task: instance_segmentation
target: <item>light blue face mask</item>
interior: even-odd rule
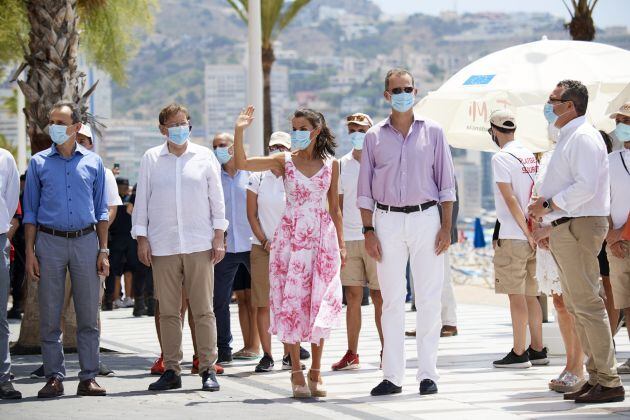
[[[630,141],[630,125],[628,124],[622,123],[618,123],[616,127],[613,131],[614,132],[616,137],[621,141],[625,143]]]
[[[544,106],[544,115],[549,124],[555,124],[555,123],[558,118],[558,116],[554,113],[553,109],[553,105],[547,102]]]
[[[180,145],[184,144],[188,140],[190,136],[190,129],[188,125],[183,126],[169,127],[168,130],[168,136],[169,140],[175,144]]]
[[[214,151],[215,155],[220,163],[221,165],[225,164],[231,160],[232,156],[229,152],[229,147],[217,147]]]
[[[66,142],[70,138],[66,133],[68,127],[64,125],[52,124],[49,127],[49,135],[51,139],[55,144],[60,145]]]
[[[366,133],[360,132],[354,132],[350,134],[350,139],[355,150],[362,150]]]
[[[291,151],[297,151],[307,149],[311,142],[310,135],[310,131],[304,130],[294,130],[291,134]]]
[[[391,95],[391,106],[395,111],[403,113],[411,109],[414,103],[415,98],[413,94],[404,92],[403,93]]]

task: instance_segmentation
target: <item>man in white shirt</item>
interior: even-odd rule
[[[494,194],[497,217],[500,223],[499,237],[494,257],[495,279],[495,292],[499,294],[507,294],[509,298],[513,333],[513,348],[503,359],[495,361],[493,365],[498,368],[527,368],[535,364],[540,365],[549,363],[546,352],[542,344],[542,310],[537,298],[539,294],[535,274],[535,242],[529,230],[526,214],[537,170],[537,162],[534,155],[514,139],[516,129],[515,116],[509,109],[492,112],[489,132],[493,141],[501,150],[492,157],[492,165],[494,180]],[[531,345],[527,347],[527,332],[528,324],[531,338]]]
[[[202,378],[202,391],[219,391],[214,365],[217,359],[216,326],[212,304],[214,281],[213,268],[224,256],[224,234],[228,225],[225,214],[219,164],[214,155],[208,148],[190,142],[190,118],[187,109],[178,104],[171,104],[161,111],[159,117],[160,132],[169,139],[162,145],[149,149],[142,158],[132,219],[132,236],[138,240],[138,257],[143,264],[153,267],[154,288],[160,305],[160,325],[165,371],[159,380],[149,385],[149,390],[158,391],[181,388],[182,324],[180,312],[182,299],[182,286],[186,291],[190,309],[193,313],[199,360],[199,371]]]
[[[271,348],[269,294],[270,289],[269,274],[270,245],[278,224],[284,213],[286,201],[285,195],[284,180],[282,175],[277,176],[271,171],[251,173],[247,190],[247,215],[252,231],[252,244],[250,257],[251,267],[251,299],[253,307],[256,308],[256,320],[261,344],[263,351],[263,356],[255,368],[255,372],[259,373],[272,371],[274,364]],[[269,147],[270,154],[289,152],[291,146],[289,133],[275,132],[270,136]]]
[[[613,341],[603,300],[599,295],[599,267],[597,257],[609,228],[608,217],[610,210],[609,168],[606,148],[600,133],[587,122],[585,115],[588,103],[588,91],[582,83],[572,80],[562,80],[553,90],[545,107],[553,113],[549,119],[560,130],[556,148],[539,191],[540,195],[529,207],[529,213],[538,220],[542,217],[553,225],[549,240],[550,249],[558,265],[564,301],[569,312],[575,317],[576,331],[588,359],[587,366],[589,380],[579,391],[564,394],[565,399],[583,403],[623,401],[625,392],[617,372]]]
[[[357,206],[357,189],[364,138],[366,133],[373,124],[371,119],[368,115],[361,113],[355,113],[346,118],[347,129],[354,149],[339,160],[340,164],[339,190],[341,207],[343,214],[343,231],[347,254],[346,264],[341,271],[341,280],[344,288],[347,305],[346,319],[348,342],[348,347],[347,351],[340,361],[332,365],[332,370],[348,370],[360,368],[358,349],[359,334],[361,329],[361,305],[363,298],[363,289],[367,286],[370,290],[370,295],[375,307],[375,320],[382,348],[383,344],[383,337],[381,325],[382,301],[377,275],[376,261],[367,254],[362,230],[363,226],[360,210]]]
[[[615,309],[624,311],[625,319],[630,321],[630,241],[621,240],[621,234],[626,227],[630,211],[630,102],[626,102],[617,112],[610,116],[616,120],[617,125],[614,131],[615,137],[621,141],[625,148],[612,152],[608,157],[609,162],[610,180],[611,206],[609,223],[610,227],[607,237],[607,253],[610,266],[610,277],[615,305]],[[630,374],[630,359],[617,367],[618,374]],[[630,324],[626,322],[627,329],[630,335]]]
[[[6,149],[0,149],[0,243],[1,247],[0,264],[0,399],[21,399],[21,393],[14,389],[10,376],[11,362],[9,348],[9,328],[7,317],[8,296],[10,288],[9,258],[10,244],[7,234],[11,226],[11,221],[17,210],[20,191],[18,170],[13,156]]]

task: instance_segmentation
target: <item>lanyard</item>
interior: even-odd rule
[[[630,174],[630,172],[627,166],[623,157],[623,150],[619,155],[621,160],[624,167],[624,168],[628,174],[629,176]]]

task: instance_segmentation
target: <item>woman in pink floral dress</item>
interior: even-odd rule
[[[253,171],[271,170],[276,173],[283,173],[286,193],[286,209],[272,241],[270,257],[270,304],[272,313],[270,333],[277,335],[281,341],[289,346],[292,367],[291,380],[294,397],[326,396],[320,373],[321,359],[324,340],[328,338],[332,327],[339,323],[342,307],[340,268],[345,256],[341,214],[338,198],[338,163],[334,158],[334,137],[328,128],[322,113],[307,109],[301,109],[295,112],[292,119],[292,153],[279,154],[266,157],[246,158],[243,146],[243,133],[253,120],[254,110],[251,106],[242,111],[236,122],[235,130],[234,157],[238,169]],[[312,363],[307,382],[300,368],[299,351],[301,342],[310,342],[312,347]]]

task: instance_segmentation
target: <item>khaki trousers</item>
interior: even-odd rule
[[[200,375],[209,369],[214,371],[214,365],[217,359],[217,337],[215,316],[213,310],[214,273],[209,250],[190,254],[180,254],[168,256],[152,256],[154,282],[160,309],[160,325],[162,340],[162,345],[165,368],[173,370],[179,375],[181,372],[180,363],[183,357],[182,346],[182,322],[180,316],[182,301],[182,286],[185,290],[194,321],[198,351]]]
[[[558,265],[564,301],[569,312],[574,315],[577,333],[588,359],[586,367],[589,374],[589,381],[591,385],[599,384],[608,387],[620,386],[621,382],[617,372],[612,338],[608,319],[603,300],[600,296],[599,267],[597,257],[608,229],[608,221],[606,217],[580,217],[553,228],[550,239],[550,249]]]

